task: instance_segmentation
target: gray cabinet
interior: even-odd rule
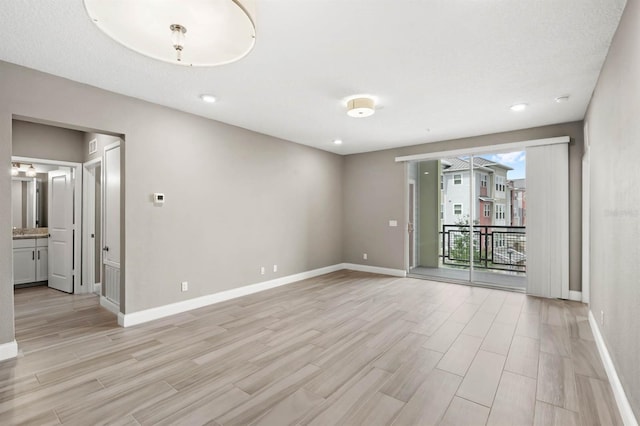
[[[48,238],[39,238],[37,239],[22,239],[13,241],[13,255],[14,285],[48,280]]]
[[[36,246],[36,281],[44,281],[48,280],[48,246],[42,247]],[[48,241],[46,240],[38,240],[40,245],[40,241]]]

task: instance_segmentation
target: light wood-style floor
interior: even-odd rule
[[[16,290],[16,333],[21,353],[18,359],[0,362],[0,424],[108,424],[313,425],[568,425],[615,425],[621,422],[591,334],[584,305],[573,302],[538,299],[521,294],[420,280],[342,271],[130,328],[118,328],[113,316],[98,306],[95,296],[69,296],[43,287]]]

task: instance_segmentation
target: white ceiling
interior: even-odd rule
[[[579,120],[583,117],[626,0],[257,0],[257,42],[251,54],[236,63],[210,68],[189,68],[156,61],[128,50],[102,33],[87,17],[82,0],[2,0],[0,15],[0,59],[116,92],[336,153],[347,154]],[[356,94],[373,94],[381,105],[374,116],[362,119],[348,118],[343,98]],[[207,105],[197,98],[203,93],[214,93],[220,101]],[[510,104],[526,102],[531,107],[518,113],[509,110]],[[554,103],[554,97],[571,94],[570,102]],[[345,143],[338,147],[331,142],[338,137]]]

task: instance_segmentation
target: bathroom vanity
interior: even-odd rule
[[[13,243],[13,255],[14,285],[21,285],[45,282],[48,280],[48,228],[33,228],[29,229],[24,229],[14,230]]]

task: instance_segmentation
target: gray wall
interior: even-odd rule
[[[405,177],[404,164],[394,162],[395,156],[400,156],[467,148],[561,136],[570,136],[572,140],[569,147],[570,223],[570,290],[580,291],[581,287],[581,162],[583,150],[583,122],[570,123],[433,143],[375,152],[345,156],[344,213],[344,262],[365,264],[396,269],[404,269],[405,235]],[[389,219],[397,219],[400,226],[393,228],[388,227]],[[369,260],[363,261],[361,255],[366,252],[369,256]]]
[[[13,155],[18,156],[55,160],[75,162],[84,162],[83,132],[41,124],[17,120],[14,120],[12,125],[13,143]]]
[[[636,418],[640,419],[640,261],[640,201],[638,160],[640,151],[640,1],[629,1],[611,46],[588,110],[585,122],[590,149],[590,233],[591,237],[590,252],[591,302],[590,307],[596,318],[600,319],[600,312],[604,310],[604,324],[600,327],[627,396],[631,402]]]
[[[0,94],[0,162],[7,172],[0,178],[0,198],[10,200],[10,159],[12,152],[12,115],[42,119],[49,123],[65,123],[78,130],[124,135],[124,200],[125,294],[124,311],[129,313],[342,262],[342,207],[343,157],[112,93],[0,61]],[[0,202],[0,228],[8,231],[0,234],[0,344],[14,339],[11,277],[11,205]],[[167,201],[163,207],[155,207],[150,200],[152,192],[165,192]],[[189,281],[189,292],[180,292],[180,281]],[[260,275],[260,266],[265,266],[268,274]],[[278,273],[272,273],[272,264],[278,264]]]

